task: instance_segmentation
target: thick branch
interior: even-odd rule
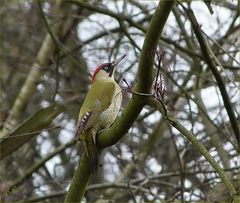
[[[140,59],[138,75],[137,92],[149,92],[152,84],[152,79],[153,59],[148,56],[153,52],[155,52],[159,38],[174,3],[174,1],[161,1],[158,6],[152,18],[147,31],[142,50]],[[143,99],[139,97],[133,96],[122,115],[114,124],[110,129],[98,136],[98,147],[103,148],[115,144],[118,140],[122,138],[124,134],[128,131],[140,113],[145,103]],[[85,154],[84,155],[81,160],[73,178],[69,191],[65,199],[65,202],[73,202],[80,201],[82,197],[90,177],[90,170],[88,161]],[[78,2],[78,6],[83,2],[77,1],[70,1],[75,3]],[[113,13],[109,13],[110,17]],[[96,11],[96,6],[94,6],[94,7]],[[99,7],[99,12],[101,9]],[[92,7],[88,7],[89,9]]]
[[[90,171],[89,161],[87,156],[86,153],[83,153],[80,160],[79,165],[78,165],[74,175],[69,189],[66,195],[64,202],[66,203],[77,202],[81,202],[81,200],[83,196],[88,183],[91,175],[91,169]]]
[[[142,50],[140,57],[140,60],[138,68],[138,76],[137,81],[138,79],[136,90],[138,92],[147,93],[151,90],[153,75],[152,77],[153,62],[153,58],[150,57],[151,53],[155,53],[156,47],[162,31],[172,7],[175,1],[162,1],[158,6],[151,20],[149,27],[147,31]],[[114,124],[110,129],[102,133],[98,138],[98,146],[102,148],[110,146],[116,143],[129,129],[138,116],[142,109],[145,103],[144,97],[133,96],[122,115]]]

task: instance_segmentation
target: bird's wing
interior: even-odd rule
[[[96,121],[101,113],[107,109],[110,105],[112,102],[113,97],[115,88],[115,86],[114,82],[110,82],[100,81],[102,82],[97,82],[92,86],[87,95],[81,108],[79,116],[77,131],[75,136],[78,137],[78,135],[90,128]]]

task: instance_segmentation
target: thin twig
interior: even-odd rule
[[[236,118],[235,113],[228,94],[227,91],[224,80],[223,79],[216,66],[216,63],[220,65],[221,67],[221,64],[211,49],[205,37],[203,36],[201,28],[197,21],[197,20],[192,10],[190,9],[185,8],[185,6],[181,4],[182,8],[184,9],[187,14],[190,21],[193,27],[194,32],[197,38],[203,54],[205,60],[212,72],[215,78],[219,88],[224,104],[226,110],[233,130],[236,139],[238,144],[238,148],[240,148],[240,131],[238,123]]]
[[[58,147],[51,153],[50,153],[43,158],[37,162],[25,172],[26,173],[22,176],[18,178],[9,186],[8,191],[7,193],[6,191],[6,196],[10,195],[13,190],[19,186],[30,177],[32,176],[32,174],[36,172],[40,168],[45,165],[45,163],[58,154],[62,153],[64,150],[76,144],[71,141],[67,143]]]
[[[127,88],[126,89],[122,89],[124,90],[135,95],[141,96],[152,97],[154,96],[154,94],[142,93],[131,90],[131,88],[127,81],[125,81],[127,80],[123,78],[123,80],[122,78],[123,82],[127,85]]]
[[[230,58],[234,61],[239,65],[240,65],[240,62],[230,55],[228,51],[223,48],[218,42],[210,37],[207,33],[202,30],[201,30],[204,35],[214,43],[217,47],[223,51],[223,53],[227,54],[229,57]]]
[[[50,127],[51,128],[46,128],[41,130],[28,133],[25,133],[16,135],[12,135],[8,137],[1,138],[0,141],[8,139],[12,139],[13,138],[26,136],[39,134],[43,132],[49,131],[61,128],[61,127],[59,124],[58,126]]]

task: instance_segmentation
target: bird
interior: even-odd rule
[[[122,90],[119,85],[114,78],[116,68],[120,62],[124,59],[126,55],[123,55],[117,59],[112,62],[104,63],[98,66],[95,70],[92,76],[91,81],[91,86],[85,98],[82,106],[80,109],[75,136],[75,140],[79,140],[84,144],[85,151],[89,160],[90,168],[92,173],[96,173],[99,165],[99,155],[97,146],[96,141],[96,136],[102,131],[110,127],[114,122],[120,110],[122,101]]]

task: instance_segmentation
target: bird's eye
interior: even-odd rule
[[[110,70],[109,69],[109,66],[105,66],[104,69],[106,71]]]

